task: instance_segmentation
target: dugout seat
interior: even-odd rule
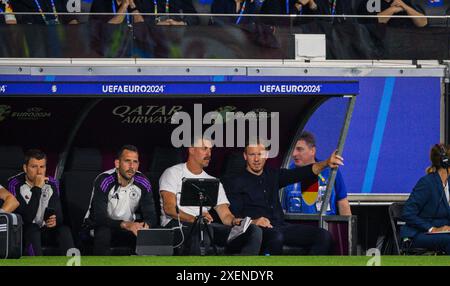
[[[149,166],[149,170],[146,174],[151,184],[153,197],[155,204],[155,208],[157,217],[157,221],[158,227],[160,224],[161,209],[160,202],[159,185],[159,181],[160,177],[165,170],[170,167],[177,164],[184,162],[184,158],[183,149],[179,149],[162,147],[155,147],[151,154]]]
[[[17,174],[22,171],[22,167],[24,155],[23,151],[20,147],[16,146],[0,146],[0,158],[2,158],[0,161],[0,184],[8,190],[8,186],[7,184],[8,178],[12,176]],[[0,209],[3,204],[3,200],[0,200]]]
[[[22,167],[24,160],[24,153],[21,147],[17,146],[0,146],[0,184],[7,188],[8,188],[7,183],[8,178],[19,173],[19,172],[23,171]]]
[[[75,243],[77,247],[81,247],[81,242],[80,233],[85,215],[89,208],[93,186],[94,179],[102,172],[102,157],[99,150],[90,148],[74,148],[70,157],[69,158],[66,170],[63,174],[61,180],[61,188],[66,220],[66,224],[70,225],[74,238]]]
[[[394,242],[395,250],[394,254],[401,255],[435,255],[440,254],[435,251],[431,251],[424,248],[412,248],[411,245],[412,241],[408,239],[401,240],[400,235],[400,229],[402,225],[405,225],[405,221],[402,218],[404,203],[403,202],[399,203],[394,203],[390,205],[388,210],[392,233],[392,238]]]
[[[240,174],[245,170],[246,166],[246,162],[243,156],[242,152],[237,151],[230,153],[226,154],[224,161],[222,170],[221,174],[221,178],[226,179]]]

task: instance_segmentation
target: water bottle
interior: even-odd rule
[[[301,204],[302,206],[301,199],[301,192],[297,190],[293,190],[289,193],[288,198],[288,212],[291,213],[300,213],[301,211]]]
[[[318,191],[318,196],[316,204],[316,208],[317,212],[320,212],[325,199],[326,191],[326,185],[320,185]],[[329,204],[326,211],[330,211],[331,209]]]

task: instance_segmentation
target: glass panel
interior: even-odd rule
[[[307,0],[301,1],[287,0],[243,0],[238,5],[236,1],[214,0],[170,0],[167,8],[166,0],[144,1],[125,7],[120,0],[104,0],[84,1],[78,0],[56,1],[55,14],[49,1],[40,1],[44,12],[19,4],[24,0],[9,0],[10,6],[0,4],[0,57],[5,58],[196,58],[223,59],[295,59],[295,34],[326,34],[326,59],[343,60],[382,59],[449,59],[449,33],[447,12],[450,8],[449,1],[420,0],[412,2],[404,0],[400,6],[405,5],[410,8],[398,7],[389,0]]]

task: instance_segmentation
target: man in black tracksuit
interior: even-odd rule
[[[45,244],[58,242],[60,251],[60,255],[66,255],[67,250],[74,247],[73,239],[69,228],[63,224],[63,217],[59,195],[59,184],[54,178],[46,176],[46,164],[47,160],[44,152],[33,149],[26,152],[23,168],[24,172],[12,177],[8,181],[8,189],[17,199],[20,205],[14,212],[21,215],[24,223],[23,237],[25,253],[30,256],[39,256],[43,255],[42,248],[42,240]]]
[[[115,168],[100,174],[95,180],[94,185],[92,202],[88,216],[94,227],[94,255],[110,255],[110,247],[112,242],[118,244],[130,246],[133,249],[135,245],[137,233],[140,230],[156,226],[156,216],[154,203],[151,186],[149,181],[143,174],[138,171],[139,163],[137,147],[130,145],[125,145],[119,152],[115,161]]]

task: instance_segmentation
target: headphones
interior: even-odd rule
[[[443,144],[438,144],[440,152],[439,155],[440,163],[440,167],[444,168],[446,171],[449,167],[450,169],[450,163],[449,156],[448,156],[445,148]]]
[[[436,144],[439,148],[439,155],[440,167],[444,168],[444,169],[448,172],[448,168],[450,167],[449,157],[447,154],[444,144]],[[439,204],[435,212],[434,216],[435,218],[440,208],[440,204]],[[439,202],[440,203],[443,198],[445,194],[445,192],[442,192]],[[448,175],[449,174],[447,172],[447,177]],[[440,178],[439,181],[441,184]],[[425,207],[425,205],[421,208]]]

